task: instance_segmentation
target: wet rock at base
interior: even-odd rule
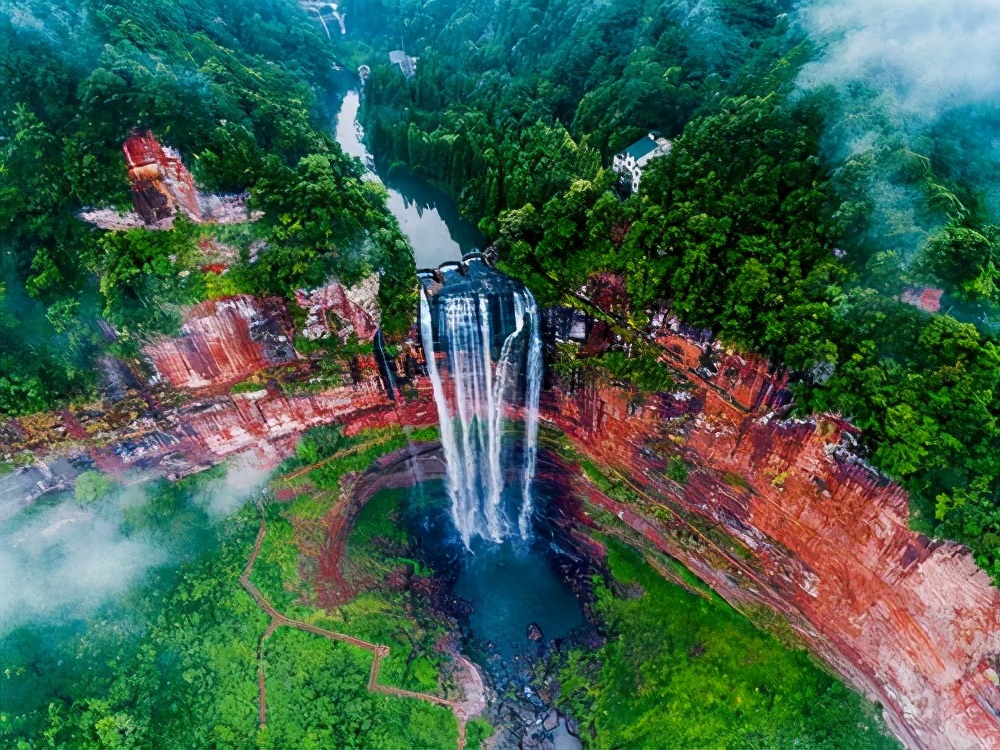
[[[546,731],[550,732],[556,729],[559,724],[559,716],[557,711],[553,710],[543,719],[542,728]]]
[[[571,717],[567,717],[565,724],[567,732],[570,736],[574,737],[579,738],[580,734],[580,729],[578,724],[576,720]]]

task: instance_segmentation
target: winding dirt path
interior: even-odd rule
[[[258,605],[271,619],[270,624],[259,640],[257,649],[259,690],[259,724],[263,727],[266,723],[266,689],[263,662],[263,645],[277,629],[284,626],[310,633],[332,640],[344,642],[371,652],[373,659],[367,687],[369,691],[396,697],[420,700],[449,708],[455,716],[458,730],[457,745],[458,750],[464,750],[466,742],[466,720],[460,704],[434,695],[405,690],[391,686],[379,684],[378,679],[382,660],[391,652],[389,646],[365,641],[346,634],[334,632],[314,625],[290,618],[277,611],[250,579],[254,565],[258,557],[267,531],[265,509],[261,506],[261,525],[247,564],[239,579],[242,586]]]

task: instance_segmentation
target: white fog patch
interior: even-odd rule
[[[909,113],[926,120],[935,118],[946,108],[995,101],[1000,91],[1000,6],[997,0],[881,0],[819,0],[800,7],[800,21],[813,39],[822,45],[819,59],[803,67],[799,81],[804,88],[832,85],[840,88],[859,81],[887,93]]]
[[[148,528],[135,528],[126,519],[143,518],[143,509],[151,503],[148,483],[133,482],[114,488],[107,497],[82,506],[70,492],[25,504],[11,501],[11,512],[0,527],[0,635],[27,622],[84,617],[107,601],[121,595],[157,566],[182,561],[176,545],[183,547],[185,541]],[[205,525],[230,515],[258,493],[271,472],[247,465],[233,465],[221,476],[198,485],[199,489],[184,502],[189,511],[192,505],[206,513]],[[28,490],[10,483],[12,492]]]
[[[832,87],[839,94],[840,110],[828,123],[823,149],[835,172],[848,167],[847,182],[862,189],[868,200],[869,242],[898,253],[902,262],[907,265],[945,221],[946,198],[930,209],[927,191],[918,178],[935,157],[958,170],[957,177],[982,198],[987,215],[1000,218],[1000,125],[1000,2],[996,0],[883,0],[807,0],[799,5],[795,20],[817,47],[815,59],[803,67],[798,78],[799,89],[806,92]],[[977,155],[968,165],[955,160],[955,149]],[[960,208],[957,200],[947,205]]]
[[[207,488],[206,495],[207,503],[204,507],[209,514],[215,518],[221,518],[231,514],[259,492],[270,476],[271,471],[248,465],[240,465],[236,464],[229,467],[224,477],[214,482]]]
[[[42,509],[20,523],[9,524],[0,538],[0,633],[26,621],[91,610],[107,599],[123,592],[127,586],[151,568],[168,561],[169,553],[142,536],[128,537],[122,535],[118,508],[82,508],[70,497],[53,506]]]

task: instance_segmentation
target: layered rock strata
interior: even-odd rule
[[[192,176],[184,165],[178,152],[168,147],[162,147],[148,129],[135,130],[122,145],[131,184],[131,192],[134,209],[147,225],[154,225],[172,218],[181,211],[194,221],[202,220],[202,212]]]
[[[781,613],[808,646],[853,684],[884,705],[890,726],[911,748],[1000,748],[1000,594],[962,546],[932,540],[908,529],[907,494],[855,456],[853,427],[836,417],[780,420],[788,401],[785,378],[760,360],[721,352],[704,333],[670,328],[663,319],[652,335],[664,359],[685,382],[675,393],[641,396],[625,385],[598,386],[584,381],[556,381],[542,396],[542,418],[567,436],[570,447],[605,471],[616,500],[579,474],[572,480],[576,492],[679,560],[736,606],[750,612],[766,607]],[[30,450],[82,455],[109,471],[140,469],[178,477],[241,453],[269,465],[288,454],[299,434],[314,425],[341,422],[349,433],[376,426],[438,424],[430,389],[411,350],[395,369],[412,379],[405,398],[389,399],[371,357],[359,362],[343,384],[311,395],[288,395],[269,385],[243,394],[214,394],[173,404],[163,394],[134,396],[100,409],[81,407],[0,424],[3,453]],[[244,300],[232,308],[205,308],[181,339],[162,343],[157,368],[167,381],[189,389],[192,383],[224,384],[269,361],[250,334],[256,313],[282,327],[257,301]],[[594,320],[555,317],[549,327],[570,338],[594,338]]]
[[[194,390],[214,386],[230,385],[265,367],[291,362],[295,355],[292,345],[294,330],[283,301],[276,298],[255,298],[243,295],[202,302],[188,315],[180,338],[163,338],[148,345],[145,350],[158,375],[176,388]]]
[[[806,421],[781,421],[774,416],[787,402],[784,378],[759,360],[718,352],[665,328],[656,337],[672,367],[687,378],[690,389],[641,400],[622,387],[584,387],[571,392],[555,387],[544,396],[544,417],[570,437],[575,449],[602,467],[631,502],[615,502],[588,482],[577,482],[581,492],[667,553],[677,558],[737,607],[765,604],[783,614],[808,646],[856,686],[884,705],[890,728],[912,748],[1000,748],[1000,694],[997,668],[1000,651],[1000,594],[961,545],[933,541],[908,529],[907,493],[852,454],[854,428],[840,419],[825,416]],[[678,460],[687,467],[683,484],[667,477]]]

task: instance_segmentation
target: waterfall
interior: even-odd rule
[[[452,421],[449,414],[442,383],[434,355],[432,323],[426,292],[421,287],[420,294],[420,327],[428,374],[431,380],[434,398],[439,415],[440,436],[448,471],[446,484],[451,502],[451,512],[453,520],[462,535],[463,541],[468,547],[470,539],[470,533],[461,522],[468,514],[462,489],[466,484],[459,475],[462,469]]]
[[[530,291],[525,290],[530,310],[531,330],[527,363],[527,377],[525,397],[525,431],[524,464],[522,482],[523,503],[519,517],[519,529],[523,538],[529,535],[531,515],[533,511],[533,480],[536,472],[539,401],[543,371],[542,346],[537,305]]]
[[[447,283],[435,293],[420,285],[420,332],[439,417],[441,438],[447,469],[447,486],[452,518],[467,548],[477,536],[498,543],[511,536],[529,537],[534,506],[533,483],[537,460],[538,410],[542,371],[542,348],[537,304],[529,291],[478,261],[475,272],[465,270],[450,289]],[[509,438],[513,437],[509,416],[511,408],[524,405],[523,459],[520,482],[507,483]],[[434,351],[445,354],[443,366],[439,368]],[[520,488],[520,497],[512,498],[508,487]]]

